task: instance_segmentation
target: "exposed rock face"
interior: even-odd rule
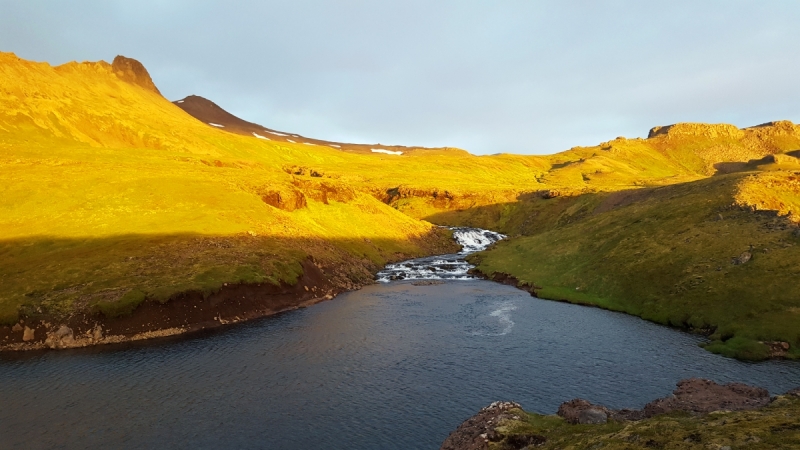
[[[661,398],[647,404],[643,410],[612,410],[603,406],[593,404],[585,399],[574,399],[564,403],[560,406],[557,414],[570,423],[577,424],[606,423],[602,418],[621,421],[632,420],[639,420],[661,414],[677,411],[696,413],[705,413],[722,410],[729,410],[733,411],[759,408],[768,404],[771,399],[767,390],[738,383],[732,383],[725,385],[720,385],[710,380],[693,378],[680,381],[672,396]]]
[[[289,189],[282,191],[274,190],[270,190],[262,193],[261,198],[263,202],[276,208],[290,212],[307,206],[307,200],[303,193],[295,189]]]
[[[797,165],[800,161],[795,157],[791,155],[785,154],[775,154],[773,155],[769,155],[766,157],[768,161],[779,164],[788,164]]]
[[[723,138],[730,138],[739,139],[745,136],[745,132],[734,125],[726,124],[683,123],[664,126],[658,126],[651,129],[648,135],[648,139],[662,135],[666,135],[668,138],[681,136],[704,137],[712,139]]]
[[[644,414],[640,411],[627,409],[619,410],[613,410],[600,405],[596,405],[584,399],[573,399],[560,405],[557,415],[563,418],[568,422],[574,424],[598,424],[605,423],[610,419],[619,421],[638,420],[644,418]]]
[[[522,406],[513,402],[495,402],[480,410],[478,414],[468,419],[449,435],[441,446],[441,450],[483,450],[489,448],[488,443],[492,441],[501,440],[495,431],[495,427],[505,420],[517,418],[515,410],[520,410]],[[523,445],[517,448],[525,447]]]
[[[672,396],[659,399],[647,404],[643,410],[646,417],[651,417],[655,415],[676,411],[680,411],[696,413],[706,413],[723,410],[735,411],[756,409],[767,405],[770,401],[769,392],[765,389],[738,383],[731,383],[724,385],[720,385],[710,380],[695,378],[679,381]]]
[[[161,95],[145,67],[137,60],[119,55],[114,58],[112,65],[112,69],[117,76],[124,81],[134,84]]]

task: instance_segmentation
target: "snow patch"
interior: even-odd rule
[[[288,134],[279,133],[279,132],[270,131],[266,130],[269,134],[270,133],[274,135],[281,136],[288,136]]]
[[[316,146],[317,144],[306,142],[303,143],[303,144],[311,146]]]
[[[330,147],[341,148],[341,146],[339,145],[334,144],[330,144],[329,143]]]
[[[270,139],[264,136],[262,136],[254,132],[252,134],[257,138],[266,140],[270,140]]]
[[[184,103],[184,100],[180,100],[175,103]]]
[[[213,123],[207,123],[210,125],[216,127],[225,127],[224,125]]]
[[[296,142],[290,139],[287,139],[288,142],[292,143],[296,143]]]
[[[372,149],[370,150],[374,153],[380,153],[392,155],[401,155],[404,153],[401,151],[391,151],[383,149]]]

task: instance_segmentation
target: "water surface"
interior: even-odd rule
[[[417,287],[406,281],[374,285],[321,304],[204,335],[125,347],[3,355],[0,360],[0,448],[225,448],[435,449],[462,420],[494,400],[515,400],[533,412],[554,413],[560,403],[578,396],[613,407],[640,407],[652,399],[670,393],[679,379],[698,375],[721,382],[738,381],[762,386],[777,394],[800,385],[800,364],[789,362],[744,363],[710,354],[697,346],[700,338],[614,312],[540,300],[514,288],[482,280],[472,280]]]

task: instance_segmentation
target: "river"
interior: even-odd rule
[[[538,299],[512,287],[477,279],[448,279],[437,274],[443,284],[423,285],[407,280],[379,283],[314,306],[211,332],[150,342],[82,349],[0,355],[0,448],[114,448],[435,449],[458,424],[494,400],[515,400],[531,411],[553,414],[560,403],[579,396],[614,408],[640,407],[654,398],[669,394],[679,379],[697,376],[724,382],[736,381],[765,387],[775,394],[800,385],[800,363],[780,361],[745,363],[710,354],[698,346],[702,338],[613,312]],[[399,273],[390,266],[379,278]],[[409,264],[426,271],[430,263]]]

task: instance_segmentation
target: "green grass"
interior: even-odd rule
[[[636,422],[611,422],[600,425],[570,425],[558,416],[548,416],[517,411],[520,420],[510,420],[497,427],[501,440],[489,444],[490,450],[500,450],[516,448],[508,444],[517,436],[539,435],[546,437],[546,443],[535,448],[568,450],[599,449],[620,450],[649,448],[672,449],[719,449],[725,445],[733,449],[800,449],[800,426],[796,423],[800,413],[800,399],[785,396],[779,398],[770,405],[756,411],[720,412],[697,416],[679,413],[658,416]]]
[[[472,258],[484,273],[504,272],[540,287],[539,297],[592,305],[633,314],[658,323],[710,333],[714,342],[707,348],[725,355],[748,359],[763,359],[767,349],[757,341],[783,341],[800,348],[800,284],[789,281],[800,275],[800,255],[796,227],[783,217],[755,212],[735,205],[737,189],[750,174],[728,175],[675,185],[613,194],[589,194],[578,197],[530,200],[531,205],[516,205],[512,217],[540,212],[547,217],[536,226],[527,225],[517,217],[505,221],[518,227],[503,231],[531,235],[512,238]],[[732,259],[749,250],[754,257],[746,264],[734,265]]]
[[[800,181],[786,175],[787,166],[749,163],[768,154],[800,149],[800,128],[788,123],[731,133],[721,125],[682,124],[677,132],[648,139],[619,139],[545,156],[502,155],[474,156],[458,149],[417,150],[402,156],[345,153],[329,147],[275,142],[231,134],[197,121],[164,98],[118,79],[104,63],[70,63],[56,68],[0,53],[0,323],[9,324],[31,314],[62,316],[99,308],[124,312],[137,302],[125,293],[144,292],[146,301],[164,301],[186,289],[210,293],[226,283],[293,283],[301,261],[312,257],[343,282],[366,282],[384,262],[445,250],[445,234],[428,223],[481,226],[506,232],[513,237],[481,257],[483,270],[508,272],[542,287],[540,295],[628,312],[663,324],[715,330],[712,350],[745,358],[758,340],[787,340],[797,347],[797,239],[775,219],[728,207],[734,203],[759,210],[775,210],[795,220],[800,204]],[[719,163],[738,170],[762,170],[756,178],[740,172],[708,179]],[[757,250],[751,263],[733,267],[728,262],[753,244]]]

